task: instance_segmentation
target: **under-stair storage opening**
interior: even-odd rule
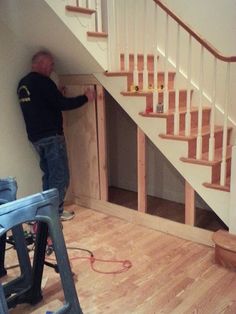
[[[140,155],[139,148],[139,128],[107,91],[105,95],[106,117],[107,151],[108,173],[108,201],[131,209],[144,211],[146,213],[182,223],[185,223],[185,180],[174,167],[148,138],[144,134],[145,140],[145,145],[141,146],[141,150],[145,150],[145,163],[144,178],[139,178],[138,174],[139,170]],[[195,226],[209,230],[227,229],[223,223],[207,205],[195,191],[195,200],[194,207],[196,208],[195,219]],[[145,194],[146,201],[143,201],[145,208],[140,209],[139,196],[140,190],[140,185],[146,185],[145,190]],[[140,183],[139,180],[146,181]]]
[[[136,134],[137,130],[137,126],[126,113],[112,97],[108,92],[105,93],[106,113],[106,123],[107,145],[108,182],[109,189],[108,190],[108,202],[115,203],[133,209],[137,209],[137,138]]]
[[[186,201],[186,195],[189,191],[186,191],[186,182],[182,176],[150,140],[147,140],[147,178],[147,213],[182,223],[186,223],[186,211],[188,211],[188,205]],[[194,190],[194,195],[195,221],[194,226],[205,229],[214,231],[220,229],[227,229],[227,227],[196,192]]]

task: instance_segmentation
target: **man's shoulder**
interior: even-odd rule
[[[31,72],[27,74],[20,79],[18,85],[19,86],[23,84],[25,84],[35,80],[36,79],[37,79],[33,72]]]
[[[24,76],[20,79],[20,83],[22,81],[33,79],[43,79],[43,76],[35,72],[30,72]]]
[[[26,85],[33,86],[37,85],[38,87],[41,86],[47,86],[53,84],[54,84],[52,80],[48,77],[42,75],[36,72],[31,72],[29,73],[20,79],[18,84],[18,88],[22,85]]]

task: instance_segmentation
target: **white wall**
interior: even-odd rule
[[[0,53],[0,66],[1,70],[0,85],[0,157],[0,178],[11,176],[16,177],[18,184],[18,197],[20,197],[41,191],[41,174],[38,165],[37,157],[30,143],[28,142],[23,119],[17,99],[16,91],[18,80],[30,70],[30,66],[31,54],[25,46],[17,40],[8,28],[4,24],[0,22],[0,38],[1,42]]]
[[[236,0],[200,0],[196,1],[192,0],[161,0],[173,13],[179,17],[203,38],[208,41],[220,52],[224,55],[236,55],[236,43],[235,39],[236,25]],[[156,35],[160,36],[160,32],[164,29],[157,31],[158,23],[153,25],[156,21],[153,22],[155,7],[154,1],[145,0],[135,0],[135,7],[133,0],[125,0],[126,8],[128,11],[127,19],[125,22],[124,5],[124,1],[114,1],[117,9],[117,22],[121,24],[122,31],[117,34],[119,43],[121,47],[124,46],[125,23],[129,22],[128,29],[132,36],[129,40],[128,45],[133,48],[133,44],[132,40],[137,30],[138,42],[138,49],[142,49],[143,45],[143,40],[149,39],[149,36]],[[148,6],[147,8],[148,20],[147,19],[148,26],[147,30],[144,29],[145,21],[145,1]],[[138,19],[134,21],[134,13],[137,13]],[[163,19],[159,11],[157,18]],[[147,48],[152,50],[152,45]],[[145,32],[143,37],[143,31]]]
[[[236,55],[236,43],[235,39],[236,25],[236,0],[200,0],[196,1],[192,0],[163,0],[163,3],[178,16],[180,17],[197,32],[204,38],[208,40],[217,50],[223,54],[230,56],[231,55]]]

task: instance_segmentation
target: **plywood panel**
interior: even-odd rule
[[[64,112],[64,122],[65,134],[67,141],[67,145],[71,177],[70,192],[73,196],[82,196],[91,197],[96,199],[100,199],[99,184],[98,157],[96,119],[96,113],[95,102],[90,102],[80,108],[70,111]],[[66,96],[73,96],[84,93],[84,90],[89,86],[74,85],[66,85]],[[94,88],[92,85],[88,87]]]

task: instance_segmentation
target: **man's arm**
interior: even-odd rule
[[[56,107],[63,111],[71,110],[74,109],[78,108],[82,106],[86,103],[94,100],[94,91],[87,89],[84,94],[76,96],[77,97],[67,97],[62,94],[58,89],[56,85],[50,78],[46,87],[46,94],[47,100],[50,104],[51,105]]]

